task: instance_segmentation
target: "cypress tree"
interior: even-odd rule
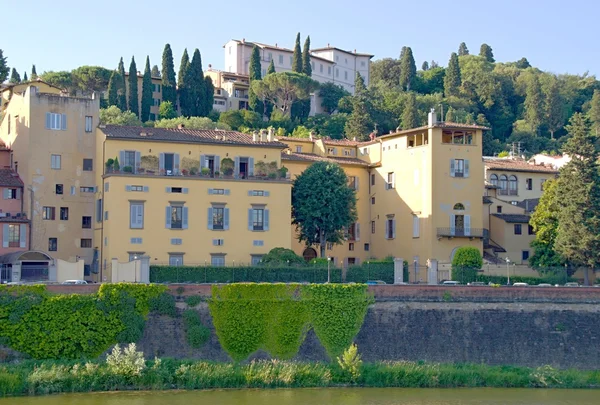
[[[292,71],[299,73],[303,72],[302,60],[302,56],[300,44],[300,33],[298,33],[296,39],[295,45],[294,48],[292,66]]]
[[[492,49],[490,46],[485,43],[481,45],[480,50],[479,56],[483,57],[484,58],[489,62],[494,63],[495,61]]]
[[[9,83],[16,84],[21,82],[21,78],[15,68],[12,68],[11,75],[9,82]]]
[[[129,84],[128,101],[128,109],[132,112],[139,117],[139,107],[138,88],[138,84],[137,69],[134,57],[132,55],[132,58],[129,69],[128,84]]]
[[[462,56],[469,55],[469,51],[467,47],[465,42],[461,42],[461,43],[459,46],[458,52],[458,56]]]
[[[163,51],[162,60],[161,85],[162,83],[162,97],[163,101],[170,101],[174,107],[177,101],[176,79],[175,74],[172,50],[171,49],[170,44],[167,43]]]
[[[152,69],[151,70],[151,76],[155,78],[160,78],[161,76],[160,70],[159,69],[157,65],[153,65]]]
[[[213,110],[214,98],[214,92],[215,88],[213,84],[212,80],[210,76],[206,76],[205,78],[204,76],[205,98],[205,104],[207,107],[208,111],[206,115],[208,116],[212,111]]]
[[[403,48],[403,52],[400,63],[400,86],[407,91],[410,91],[411,86],[416,76],[416,66],[412,51],[410,47]]]
[[[372,121],[369,112],[368,100],[366,96],[366,88],[362,76],[357,72],[355,80],[355,94],[351,97],[352,111],[347,120],[344,128],[345,134],[348,139],[351,139],[355,137],[360,140],[364,140],[368,139],[368,135],[372,127]]]
[[[402,123],[402,129],[410,129],[418,127],[418,113],[417,108],[416,97],[414,92],[409,92],[406,100],[401,119]]]
[[[8,77],[10,69],[7,65],[7,58],[3,56],[3,51],[4,50],[0,49],[0,84],[6,81]]]
[[[118,89],[120,77],[118,71],[113,71],[109,80],[107,95],[108,102],[108,106],[118,106],[118,100],[119,98]]]
[[[459,92],[459,88],[461,84],[461,74],[458,60],[458,56],[456,53],[452,53],[449,62],[448,67],[446,70],[444,80],[444,92],[446,97],[453,96],[458,96]]]
[[[274,62],[272,59],[268,67],[267,71],[267,75],[277,72],[275,70]]]
[[[541,124],[542,126],[544,116],[542,95],[539,82],[537,76],[532,75],[528,83],[526,91],[526,96],[524,105],[525,109],[525,118],[531,130],[535,135],[539,135]]]
[[[190,105],[189,94],[188,82],[189,78],[190,62],[188,52],[186,48],[183,53],[178,74],[177,83],[177,89],[179,101],[179,104],[182,116],[189,117],[191,116],[192,109]]]
[[[255,80],[261,80],[262,78],[260,55],[258,47],[254,45],[252,52],[250,60],[249,71],[249,78],[250,84]],[[263,113],[264,108],[263,103],[256,95],[252,89],[252,86],[250,86],[249,91],[249,108],[253,111],[260,113]]]
[[[24,82],[28,82],[28,79],[27,72],[24,72],[23,81]]]
[[[588,114],[590,120],[592,125],[592,129],[595,135],[600,135],[600,90],[596,89],[593,94],[591,101],[591,105]]]
[[[302,73],[306,74],[308,77],[312,76],[312,70],[310,54],[310,36],[307,36],[307,37],[304,44],[302,55]]]
[[[559,92],[558,81],[552,74],[550,84],[545,88],[544,95],[545,102],[544,107],[545,113],[545,117],[549,131],[551,135],[551,139],[554,139],[554,132],[562,128],[564,121],[564,115],[562,98]]]
[[[147,55],[146,61],[142,84],[141,112],[141,121],[144,122],[150,120],[150,112],[153,101],[152,92],[153,94],[153,86],[150,66],[149,57]]]
[[[187,83],[190,116],[206,116],[210,111],[209,106],[206,105],[206,93],[204,76],[202,66],[201,55],[198,49],[195,49],[187,72],[188,76],[186,85]]]
[[[117,89],[118,91],[117,106],[122,112],[127,111],[127,106],[126,85],[125,72],[123,58],[121,57],[118,67],[118,82]]]
[[[33,66],[32,64],[31,76],[31,80],[33,81],[38,79],[38,75],[37,75],[35,63]]]
[[[429,70],[429,65],[428,61],[424,61],[421,68],[424,72],[425,71]]]

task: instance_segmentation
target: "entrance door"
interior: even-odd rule
[[[454,223],[455,229],[455,234],[460,236],[464,235],[464,215],[455,215],[455,225]]]
[[[170,153],[165,153],[164,156],[164,168],[167,175],[172,175],[174,171],[174,154]]]
[[[214,176],[215,166],[215,160],[214,156],[207,156],[207,166],[209,170],[209,174],[212,178]]]
[[[240,178],[244,179],[248,177],[248,159],[246,158],[241,158],[240,161],[240,173],[239,171]]]

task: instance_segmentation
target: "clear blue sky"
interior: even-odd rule
[[[480,44],[486,42],[492,47],[497,61],[515,61],[525,56],[533,66],[557,73],[600,73],[600,47],[598,41],[597,17],[600,11],[600,2],[590,0],[569,2],[557,0],[448,1],[348,0],[249,1],[147,0],[143,2],[120,0],[87,1],[83,0],[31,0],[24,3],[13,0],[3,0],[1,25],[4,38],[0,43],[10,67],[16,67],[20,74],[30,72],[32,63],[36,64],[38,73],[49,70],[70,70],[81,65],[99,65],[115,69],[122,55],[127,67],[133,54],[141,71],[147,54],[152,64],[160,65],[164,43],[171,43],[177,68],[184,48],[200,48],[204,67],[223,68],[224,60],[223,46],[231,37],[292,47],[296,32],[301,31],[302,39],[309,33],[314,48],[328,45],[374,54],[374,60],[386,57],[397,57],[403,45],[411,46],[419,68],[424,60],[434,60],[445,66],[451,54],[463,40],[472,53],[478,53]]]

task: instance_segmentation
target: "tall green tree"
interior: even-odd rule
[[[8,77],[10,70],[7,64],[7,58],[3,55],[3,51],[4,50],[0,49],[0,84],[6,81]]]
[[[38,77],[35,64],[33,65],[32,66],[31,75],[31,79],[32,81],[37,80]]]
[[[469,55],[469,51],[467,47],[465,42],[461,42],[461,43],[459,46],[458,52],[458,56],[462,56]]]
[[[276,73],[275,69],[274,62],[275,61],[271,60],[267,70],[267,75],[274,73]]]
[[[489,62],[494,63],[495,61],[492,49],[489,45],[485,43],[481,45],[480,50],[479,56],[483,57],[484,58]]]
[[[320,257],[325,257],[326,243],[338,244],[343,243],[345,232],[357,219],[355,191],[348,186],[348,179],[343,169],[337,164],[322,162],[317,162],[308,167],[294,180],[292,190],[292,223],[296,226],[299,241],[304,243],[308,246],[318,245],[320,250]]]
[[[174,64],[172,51],[170,46],[171,45],[167,43],[164,48],[162,56],[162,72],[161,70],[162,97],[163,101],[170,101],[172,105],[176,105],[177,101],[177,97],[176,80]]]
[[[189,73],[190,69],[190,61],[188,53],[186,48],[183,53],[179,68],[177,80],[177,90],[178,96],[181,115],[185,117],[189,117],[193,115],[190,99],[189,84],[188,82],[190,77]]]
[[[27,72],[24,72],[23,81],[24,82],[28,82],[28,79]]]
[[[339,102],[343,97],[350,96],[350,93],[346,91],[343,87],[331,82],[327,82],[320,85],[319,96],[321,100],[321,106],[327,114],[333,114],[337,110]]]
[[[458,96],[461,83],[461,76],[459,63],[458,59],[458,55],[456,53],[452,53],[449,62],[448,67],[445,72],[444,81],[444,92],[446,97],[451,96]]]
[[[355,93],[351,98],[352,111],[347,120],[345,126],[345,133],[347,138],[351,139],[356,138],[359,140],[367,140],[373,126],[373,122],[370,115],[369,110],[370,104],[368,99],[364,79],[357,71],[355,79]]]
[[[299,73],[303,73],[302,64],[302,55],[300,41],[300,33],[297,33],[297,35],[293,53],[292,67],[292,71],[295,72]]]
[[[319,83],[304,74],[292,72],[270,73],[263,79],[259,81],[254,81],[251,86],[258,97],[270,102],[279,109],[284,116],[290,117],[291,111],[291,107],[297,100],[304,100],[310,97],[310,94],[319,88]]]
[[[571,161],[561,168],[558,182],[557,191],[560,196],[560,207],[558,215],[558,229],[555,245],[555,251],[570,262],[577,266],[593,269],[600,264],[600,177],[598,159],[599,155],[596,145],[598,138],[594,133],[590,131],[585,116],[580,113],[576,113],[571,118],[566,128],[570,137],[561,151],[571,156]],[[588,275],[585,271],[585,284],[589,285]]]
[[[143,76],[142,85],[141,112],[141,120],[144,122],[150,120],[150,112],[153,101],[152,92],[153,94],[153,87],[150,64],[149,57],[147,55],[146,61],[145,68]]]
[[[164,101],[160,103],[159,110],[159,119],[172,119],[177,118],[177,113],[173,105],[170,101]]]
[[[119,88],[118,89],[120,79],[118,71],[113,71],[109,80],[108,88],[107,92],[108,106],[118,106],[118,100],[119,96],[118,92]]]
[[[422,64],[421,70],[426,71],[430,70],[429,69],[429,65],[428,61],[424,61]]]
[[[98,66],[85,66],[81,66],[71,71],[73,86],[84,95],[90,95],[95,92],[102,92],[107,88],[112,72],[108,69]]]
[[[554,75],[550,75],[550,83],[544,87],[544,110],[545,120],[552,139],[554,139],[555,132],[563,127],[564,121],[564,110],[563,105],[564,103],[561,95],[559,89],[558,81]]]
[[[140,111],[139,110],[138,84],[137,68],[134,57],[132,55],[132,58],[129,69],[128,83],[129,85],[128,90],[128,110],[139,116]]]
[[[127,105],[126,82],[126,78],[124,64],[123,59],[121,56],[117,70],[119,74],[118,77],[118,92],[117,107],[122,111],[127,111]]]
[[[593,96],[591,100],[590,107],[588,114],[589,119],[592,125],[592,129],[596,135],[600,135],[600,90],[596,89],[593,93]]]
[[[414,92],[409,92],[407,96],[402,115],[401,119],[402,125],[402,129],[410,129],[418,127],[418,112],[417,105],[416,96]]]
[[[554,179],[550,179],[544,183],[543,192],[539,202],[531,216],[530,223],[535,233],[535,238],[530,245],[534,248],[534,254],[529,258],[529,263],[532,267],[541,271],[546,268],[554,268],[563,266],[564,261],[560,255],[555,252],[554,248],[558,230],[558,216],[559,208],[558,181]]]
[[[299,101],[293,106],[292,117],[299,118],[301,122],[305,122],[308,117],[310,113],[311,105],[311,101],[309,97],[308,99]],[[302,73],[308,76],[312,76],[312,70],[310,52],[310,38],[311,37],[307,36],[304,45],[302,53]]]
[[[259,48],[255,45],[253,48],[250,60],[249,69],[249,80],[251,84],[255,80],[262,80],[262,70],[260,58],[260,53]],[[262,114],[264,111],[264,106],[263,101],[258,98],[250,86],[249,91],[249,108],[253,111],[258,112]]]
[[[539,81],[536,75],[531,75],[527,87],[525,102],[525,118],[531,130],[534,134],[539,135],[541,125],[543,124],[544,116],[544,107],[540,85]]]
[[[157,65],[153,65],[152,70],[151,68],[151,73],[152,77],[157,78],[161,78],[161,74],[159,69]]]
[[[308,77],[312,76],[312,70],[310,52],[310,36],[307,36],[306,40],[305,40],[303,49],[302,54],[302,73],[306,74]]]
[[[215,87],[212,81],[211,77],[207,76],[204,79],[204,84],[205,96],[204,100],[206,116],[209,116],[213,111],[214,97]]]
[[[400,86],[407,91],[410,91],[412,85],[416,77],[416,66],[411,47],[405,47],[403,54],[400,61]]]
[[[17,84],[21,82],[21,78],[19,74],[14,67],[12,69],[10,78],[9,83],[13,84]]]
[[[207,97],[204,76],[200,51],[196,48],[193,54],[192,59],[189,65],[188,76],[187,81],[190,116],[206,116],[212,108],[212,102],[210,106],[206,105]]]

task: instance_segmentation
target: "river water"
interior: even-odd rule
[[[594,405],[600,404],[600,392],[596,390],[556,390],[534,389],[449,389],[349,388],[330,388],[322,389],[230,390],[193,391],[129,392],[73,394],[34,397],[0,398],[0,405],[192,405],[199,404],[222,405],[439,405]]]

